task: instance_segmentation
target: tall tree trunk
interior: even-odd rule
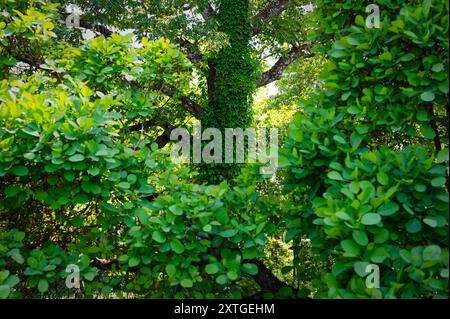
[[[256,63],[252,57],[252,49],[250,43],[252,33],[249,15],[249,0],[221,0],[218,9],[219,30],[227,35],[228,43],[209,61],[208,88],[208,104],[205,115],[201,119],[203,128],[218,128],[224,137],[225,128],[246,128],[252,125],[252,95],[255,89],[256,77]],[[200,178],[204,181],[215,183],[225,179],[230,179],[238,173],[239,167],[238,163],[220,164],[202,165]],[[225,144],[233,141],[223,141],[222,151]],[[222,158],[226,158],[223,151]]]

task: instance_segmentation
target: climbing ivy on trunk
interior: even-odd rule
[[[207,111],[201,120],[204,128],[210,127],[217,128],[224,134],[225,128],[246,128],[252,125],[252,94],[254,93],[257,74],[257,62],[252,58],[251,33],[251,28],[249,16],[249,0],[220,0],[218,14],[219,31],[227,36],[228,42],[218,53],[209,59],[209,78]],[[203,165],[201,178],[212,182],[216,182],[222,179],[229,179],[237,173],[239,168],[238,164],[217,164]]]

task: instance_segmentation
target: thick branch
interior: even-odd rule
[[[185,109],[195,117],[198,118],[202,115],[205,111],[201,106],[186,96],[179,96],[177,91],[175,87],[169,86],[165,86],[162,92],[168,96],[171,97],[179,99],[181,102],[182,107]]]
[[[191,63],[196,64],[200,62],[204,59],[203,55],[199,52],[198,53],[198,48],[196,48],[194,44],[189,41],[185,39],[179,39],[178,41],[180,46],[184,51],[187,57],[191,62]]]
[[[441,142],[439,134],[438,126],[437,125],[435,116],[433,106],[432,104],[426,104],[425,107],[430,119],[429,122],[429,124],[434,131],[435,132],[435,136],[433,139],[436,151],[438,152],[442,149]]]
[[[215,91],[215,83],[217,74],[216,69],[216,65],[214,62],[210,61],[208,63],[208,74],[207,78],[208,92],[208,98],[210,102],[213,99]]]
[[[159,123],[156,119],[152,119],[145,122],[134,125],[129,127],[129,130],[133,132],[138,131],[143,131],[147,128],[151,126],[158,126],[162,128],[163,128],[163,133],[156,138],[155,143],[160,147],[158,148],[163,148],[169,141],[170,143],[170,136],[171,132],[174,128],[173,126],[166,122]]]
[[[294,46],[291,50],[286,56],[282,56],[272,67],[271,69],[263,73],[261,77],[257,82],[256,86],[259,88],[280,79],[285,69],[294,61],[301,56],[305,56],[307,57],[311,56],[310,48],[312,44],[307,44],[302,46]]]
[[[111,36],[114,33],[105,26],[96,24],[92,22],[86,20],[80,19],[79,24],[80,27],[94,31],[95,31],[107,37]],[[60,12],[61,18],[65,21],[69,15],[68,13]]]
[[[205,9],[201,14],[204,20],[207,21],[208,21],[211,16],[213,15],[214,11],[214,10],[211,4],[208,2]]]
[[[159,148],[163,148],[166,144],[170,142],[171,139],[170,138],[171,132],[173,128],[174,127],[163,127],[163,133],[159,136],[158,137],[155,142],[158,146]]]
[[[263,262],[256,259],[250,261],[258,266],[258,272],[256,275],[252,276],[256,283],[260,286],[261,290],[257,295],[253,296],[254,299],[261,297],[266,293],[276,293],[280,289],[289,285],[280,280],[265,266]]]
[[[290,0],[274,0],[262,10],[252,18],[253,24],[253,35],[256,35],[261,32],[261,28],[263,24],[269,22],[273,17],[278,16],[287,9],[288,4]]]
[[[11,50],[10,49],[10,48],[5,46],[0,43],[1,46],[3,47],[7,54],[11,56],[17,60],[17,61],[28,64],[28,65],[37,69],[41,69],[47,71],[49,71],[44,69],[40,65],[44,63],[40,57],[33,56],[31,53],[27,54],[22,52],[18,52]],[[10,46],[13,47],[14,45],[10,43]]]

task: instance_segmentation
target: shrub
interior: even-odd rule
[[[346,1],[339,3],[320,1],[316,13],[320,18],[319,27],[310,32],[311,40],[323,42],[322,50],[327,52],[329,61],[322,76],[324,88],[310,99],[301,103],[301,109],[290,125],[281,163],[287,170],[286,189],[297,195],[301,212],[291,211],[287,221],[301,219],[297,224],[291,223],[291,234],[303,234],[310,238],[315,252],[324,257],[332,256],[335,260],[332,270],[314,283],[322,297],[374,298],[448,297],[448,183],[448,139],[442,136],[448,130],[437,125],[436,119],[448,106],[448,3],[444,1],[420,1],[413,3],[402,1],[380,1],[381,21],[380,28],[369,29],[364,22],[365,6],[363,1]],[[366,268],[370,263],[380,267],[380,288],[368,288],[365,283]]]

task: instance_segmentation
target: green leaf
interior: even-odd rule
[[[435,96],[433,92],[428,92],[430,91],[426,92],[425,92],[420,95],[422,96],[420,96],[423,101],[428,102],[432,102],[435,98]]]
[[[88,173],[93,176],[97,176],[100,172],[100,168],[96,167],[92,167],[88,169]]]
[[[436,135],[435,131],[427,124],[423,124],[420,128],[420,130],[423,136],[428,139],[433,139]]]
[[[237,272],[235,271],[231,271],[227,272],[227,277],[232,281],[237,280],[239,276]]]
[[[129,259],[128,263],[129,267],[134,267],[139,265],[140,263],[140,258],[138,257],[133,257]]]
[[[414,189],[418,192],[425,192],[426,190],[426,186],[422,184],[418,184],[414,186]]]
[[[130,184],[127,182],[121,182],[117,184],[118,187],[124,189],[128,189],[130,188]]]
[[[362,277],[366,277],[367,273],[366,274],[366,269],[369,264],[368,262],[363,262],[359,261],[354,263],[354,269],[358,276]]]
[[[437,222],[436,218],[432,217],[428,217],[423,219],[423,222],[433,228],[434,228],[438,226],[438,220]]]
[[[374,238],[374,242],[378,244],[380,244],[386,242],[389,238],[389,231],[386,229],[378,229],[375,234]]]
[[[337,135],[336,135],[332,137],[334,138],[333,139],[340,144],[346,144],[346,141],[344,137]]]
[[[346,212],[342,211],[338,211],[336,214],[337,217],[343,220],[351,220],[351,218]]]
[[[408,53],[404,55],[399,59],[399,60],[403,62],[406,62],[411,60],[415,58],[415,55],[412,53]]]
[[[32,153],[27,153],[23,154],[23,157],[30,161],[34,160],[36,156],[36,154]]]
[[[148,223],[149,218],[149,214],[142,208],[137,208],[133,210],[134,214],[138,217],[139,221],[144,225]]]
[[[418,121],[423,122],[427,121],[428,119],[428,114],[426,110],[422,108],[420,109],[419,109],[416,116]]]
[[[10,287],[7,285],[0,285],[0,299],[5,299],[9,296],[10,292]]]
[[[373,225],[377,224],[381,221],[381,217],[379,214],[373,213],[369,213],[364,215],[363,216],[361,220],[362,224],[367,225]]]
[[[254,264],[250,263],[246,263],[242,265],[242,271],[251,275],[256,275],[258,272],[258,267]]]
[[[431,180],[431,185],[434,187],[442,187],[444,184],[445,186],[446,178],[444,177],[436,177]]]
[[[67,181],[71,182],[75,180],[75,176],[74,172],[70,171],[68,171],[64,173],[64,177]]]
[[[389,178],[387,174],[383,172],[379,172],[377,175],[377,180],[380,184],[385,186],[389,184]]]
[[[227,224],[229,221],[229,217],[227,211],[222,207],[216,211],[215,216],[218,222],[222,224],[223,225]]]
[[[92,281],[95,277],[98,274],[94,271],[89,272],[84,274],[84,278],[89,281]]]
[[[297,229],[293,228],[295,229],[290,229],[290,230],[286,232],[285,237],[285,242],[289,242],[291,240],[299,234],[300,234],[302,230],[301,229]]]
[[[446,81],[439,83],[438,87],[441,92],[445,94],[448,94],[449,92],[449,85],[448,78]]]
[[[4,192],[7,197],[13,197],[17,195],[17,194],[21,192],[21,187],[16,185],[7,185]]]
[[[39,132],[30,128],[23,128],[22,131],[29,135],[36,137],[40,137],[40,136]]]
[[[183,210],[176,205],[173,205],[169,207],[169,209],[173,214],[178,216],[183,215]]]
[[[380,263],[384,261],[388,256],[388,255],[384,247],[378,247],[374,249],[371,255],[370,260],[376,263]]]
[[[15,175],[21,177],[25,176],[29,174],[29,171],[27,167],[23,166],[15,166],[9,171]]]
[[[216,282],[220,285],[225,285],[228,281],[228,277],[225,275],[221,275],[216,278]]]
[[[250,248],[245,248],[243,251],[243,258],[246,259],[252,259],[258,256],[259,254],[259,252],[257,248],[255,247],[248,247]]]
[[[89,197],[84,193],[80,193],[76,195],[75,195],[73,199],[73,202],[79,204],[83,204],[88,202],[89,201]]]
[[[349,37],[348,39],[347,37],[347,42],[351,45],[356,46],[360,44],[360,43],[357,39]]]
[[[166,240],[166,238],[164,234],[160,231],[159,230],[155,230],[152,235],[152,239],[159,243],[163,244]]]
[[[352,234],[352,236],[356,243],[361,246],[367,246],[368,242],[368,238],[365,232],[361,230],[354,230]]]
[[[216,274],[219,270],[219,266],[218,268],[217,264],[209,264],[205,266],[205,271],[206,273],[211,275]]]
[[[400,207],[396,203],[392,202],[388,202],[379,207],[377,212],[382,216],[389,216],[394,214],[398,211]]]
[[[174,238],[170,241],[171,250],[172,249],[175,253],[179,254],[183,253],[185,249],[184,245],[178,239]]]
[[[448,161],[449,161],[449,150],[450,149],[447,148],[443,149],[437,154],[436,159],[438,163],[442,163]]]
[[[363,17],[361,15],[357,15],[355,19],[355,24],[361,26],[365,26],[365,22]]]
[[[176,273],[177,271],[175,265],[171,264],[167,264],[165,267],[166,274],[170,277],[173,277]]]
[[[41,293],[45,293],[48,289],[48,281],[45,279],[40,279],[38,283],[38,289]]]
[[[192,280],[188,278],[185,278],[180,281],[181,286],[185,288],[192,288],[193,286],[193,282]]]
[[[429,245],[431,246],[427,246],[423,251],[423,259],[426,261],[439,261],[441,258],[441,249],[439,246],[435,245]]]
[[[9,270],[3,270],[1,271],[0,272],[0,283],[2,283],[7,277],[8,279],[9,274],[10,274]]]
[[[81,154],[76,154],[69,157],[69,161],[74,162],[80,162],[84,160],[86,158]]]
[[[330,171],[332,172],[329,172],[327,176],[329,176],[327,177],[333,180],[343,181],[344,180],[339,172],[334,171]]]
[[[17,285],[20,281],[19,277],[16,275],[11,275],[13,276],[9,276],[4,282],[4,284],[8,285],[11,288]]]
[[[219,233],[220,236],[223,237],[227,238],[232,237],[236,235],[238,231],[234,229],[228,229],[230,230],[226,230]]]
[[[351,239],[342,240],[340,244],[346,255],[350,257],[358,256],[360,253],[360,249],[358,245]]]
[[[439,64],[434,64],[432,67],[432,71],[435,72],[439,72],[443,70],[444,68],[444,67],[443,63],[437,63]]]
[[[416,219],[411,219],[411,220],[407,222],[405,226],[407,231],[410,233],[415,233],[419,232],[422,228],[422,224],[421,224],[420,220]]]

